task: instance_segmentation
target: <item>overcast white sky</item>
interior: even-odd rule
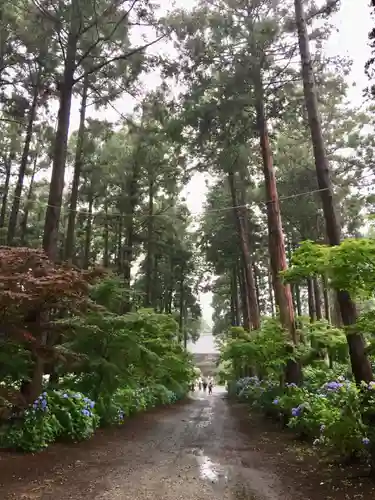
[[[333,34],[327,44],[326,51],[329,55],[335,55],[348,56],[353,62],[352,70],[349,80],[351,84],[356,84],[350,90],[349,95],[350,101],[355,105],[359,105],[363,102],[362,95],[363,90],[367,83],[367,79],[364,73],[364,66],[369,57],[368,38],[368,33],[372,27],[369,6],[369,0],[342,0],[342,5],[340,10],[335,16],[333,20],[338,32]],[[186,191],[187,202],[190,210],[194,213],[199,213],[204,202],[206,190],[203,175],[196,175],[191,181]],[[195,352],[215,352],[212,336],[203,336],[191,349]],[[211,324],[212,309],[210,305],[212,297],[210,293],[200,295],[204,318],[207,323]],[[194,0],[177,0],[173,1],[162,1],[164,9],[169,10],[174,6],[188,8],[194,5]],[[123,114],[130,113],[135,103],[129,96],[116,103],[116,108]],[[105,112],[95,113],[97,117],[104,118],[111,121],[119,121],[119,115],[115,110],[109,107]],[[74,99],[71,121],[71,130],[78,128],[79,110],[79,102]],[[146,85],[155,86],[155,76],[151,75],[144,79]],[[155,46],[154,50],[165,50],[165,43],[160,43],[160,48]]]

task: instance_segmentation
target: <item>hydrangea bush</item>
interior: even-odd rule
[[[125,388],[118,390],[110,401],[102,401],[95,402],[81,393],[69,390],[58,390],[43,392],[25,413],[22,419],[12,419],[2,429],[0,436],[0,447],[32,452],[41,450],[57,440],[67,440],[78,441],[90,438],[100,424],[123,424],[130,415],[161,405],[171,404],[182,398],[161,384],[157,385],[138,388]]]
[[[251,406],[278,417],[285,418],[288,426],[295,431],[299,437],[308,439],[323,451],[339,455],[344,458],[349,458],[355,456],[374,456],[375,428],[375,383],[364,384],[360,387],[344,376],[339,376],[334,380],[323,381],[320,375],[312,379],[308,377],[303,387],[298,387],[293,384],[288,385],[282,389],[275,380],[260,380],[256,377],[247,377],[240,380],[236,383],[238,397],[248,402]]]

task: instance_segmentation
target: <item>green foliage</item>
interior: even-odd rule
[[[183,396],[171,391],[161,384],[156,384],[143,388],[124,387],[116,391],[108,404],[103,404],[103,398],[96,403],[79,392],[67,391],[49,391],[42,394],[26,412],[23,419],[13,421],[2,428],[0,435],[0,447],[32,452],[41,450],[58,439],[78,441],[90,438],[100,423],[107,425],[123,424],[130,415],[158,406],[174,403]]]
[[[265,318],[262,323],[260,329],[249,334],[240,328],[231,328],[228,341],[222,343],[221,350],[221,359],[230,362],[232,379],[240,377],[239,368],[251,368],[253,372],[260,376],[279,380],[283,375],[286,364],[291,359],[299,359],[305,367],[311,365],[319,369],[321,364],[327,369],[325,362],[326,355],[330,357],[331,361],[344,362],[348,360],[348,351],[345,333],[342,329],[334,327],[323,320],[312,323],[299,317],[299,332],[303,340],[296,349],[291,349],[289,337],[276,319]]]
[[[356,239],[346,239],[340,245],[332,247],[316,244],[311,241],[305,241],[300,244],[297,250],[293,253],[291,265],[283,274],[286,280],[292,282],[298,282],[306,278],[321,275],[325,275],[329,278],[331,287],[341,290],[346,290],[355,296],[364,299],[372,297],[375,291],[375,281],[374,277],[375,261],[375,240],[367,238],[358,238]]]
[[[355,456],[369,457],[373,451],[372,443],[375,436],[372,426],[375,409],[374,383],[364,384],[360,387],[343,376],[339,376],[335,379],[331,378],[332,372],[327,371],[322,379],[322,372],[317,378],[312,370],[305,374],[305,384],[302,388],[291,384],[283,389],[275,382],[271,380],[260,380],[256,377],[242,379],[237,382],[237,393],[242,400],[246,401],[256,408],[276,417],[282,417],[289,427],[295,431],[300,438],[308,439],[317,447],[326,453],[337,455],[345,459]]]
[[[0,447],[14,448],[26,451],[37,451],[46,447],[59,438],[77,441],[91,437],[99,423],[99,418],[94,412],[94,402],[80,393],[49,391],[42,394],[25,413],[24,419],[15,421],[3,427],[1,431]]]
[[[288,358],[286,347],[288,338],[281,326],[276,320],[268,319],[264,321],[260,330],[247,334],[242,331],[239,338],[234,338],[224,345],[222,353],[223,360],[232,360],[236,363],[240,362],[249,366],[255,366],[262,370],[262,373],[267,374],[274,372],[281,372]],[[237,329],[231,329],[234,334]]]
[[[171,315],[157,313],[150,309],[141,309],[136,312],[120,314],[126,295],[122,283],[111,276],[92,287],[90,294],[92,303],[83,315],[68,317],[57,321],[54,326],[65,332],[58,352],[62,354],[54,366],[54,372],[58,379],[53,382],[53,390],[46,390],[22,415],[14,409],[13,416],[0,427],[0,446],[32,451],[40,450],[58,439],[68,439],[76,441],[89,438],[98,426],[122,423],[126,417],[156,406],[172,403],[185,396],[190,381],[195,375],[191,356],[184,349],[179,341],[178,324]],[[10,384],[15,388],[22,382],[17,378],[20,374],[26,376],[31,364],[22,369],[22,363],[30,363],[30,359],[18,353],[15,346],[14,354],[19,361],[19,371],[7,372]],[[11,402],[5,398],[3,404],[12,408]]]

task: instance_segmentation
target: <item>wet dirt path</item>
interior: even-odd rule
[[[195,393],[188,403],[137,417],[120,429],[104,431],[90,441],[74,445],[57,445],[39,455],[27,457],[0,457],[0,495],[2,499],[32,500],[36,499],[73,500],[91,499],[110,500],[258,500],[289,500],[292,496],[282,486],[257,451],[251,448],[222,392],[217,391],[211,396]],[[19,459],[28,460],[27,470],[17,470],[17,463]]]

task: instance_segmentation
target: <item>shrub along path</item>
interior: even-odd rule
[[[89,499],[112,500],[221,500],[274,500],[369,499],[375,497],[374,483],[367,479],[346,480],[353,471],[330,468],[321,463],[306,449],[294,441],[289,433],[281,432],[275,424],[258,417],[249,417],[247,408],[243,405],[228,403],[221,392],[217,391],[213,396],[194,395],[189,402],[139,415],[128,421],[120,428],[99,431],[91,440],[73,445],[57,444],[36,455],[0,454],[0,484],[1,498],[5,500]]]

